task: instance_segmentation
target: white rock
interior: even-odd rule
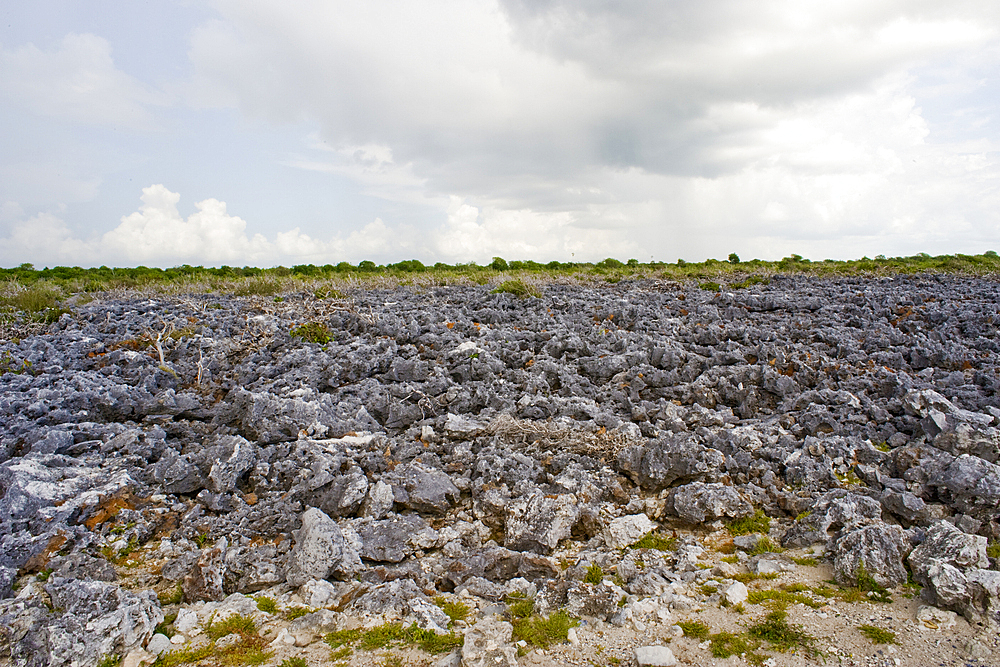
[[[121,667],[138,667],[143,664],[150,664],[154,662],[156,658],[156,656],[142,649],[135,649],[127,654],[123,659],[121,663]]]
[[[647,666],[656,667],[671,667],[677,664],[676,659],[670,649],[664,646],[642,646],[634,648],[634,655],[636,663],[641,667]]]
[[[179,610],[177,617],[173,623],[174,627],[178,632],[188,636],[194,636],[200,633],[198,614],[192,609],[186,608]]]
[[[919,628],[925,630],[947,630],[953,627],[957,621],[957,614],[953,611],[944,610],[928,605],[921,605],[916,612],[916,621]]]
[[[580,645],[580,641],[577,634],[576,629],[571,627],[567,632],[567,639],[571,645],[576,646]]]
[[[652,521],[644,514],[635,514],[614,519],[609,524],[605,532],[605,541],[611,548],[618,549],[632,545],[657,527],[656,523]]]
[[[184,635],[178,633],[171,637],[170,641],[172,645],[178,645],[183,644],[187,641]]]
[[[738,605],[744,602],[748,599],[748,590],[744,584],[740,582],[735,582],[726,589],[724,593],[725,598],[728,603],[733,606]]]
[[[147,651],[155,656],[172,649],[173,647],[171,640],[163,634],[157,633],[152,635],[146,647]]]
[[[312,579],[300,587],[299,594],[307,606],[314,608],[320,608],[325,607],[337,598],[337,589],[333,584],[325,580],[320,580]]]
[[[288,628],[282,628],[274,640],[270,644],[271,647],[289,646],[294,646],[296,642],[295,637],[289,633]]]

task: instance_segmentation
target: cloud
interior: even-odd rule
[[[12,50],[0,50],[0,98],[8,104],[20,106],[36,114],[86,124],[111,126],[147,130],[159,126],[149,108],[168,102],[163,94],[143,84],[116,67],[109,42],[104,38],[91,34],[71,34],[64,37],[57,48],[51,51],[44,51],[29,43]]]
[[[203,102],[235,106],[247,116],[278,124],[309,122],[319,127],[307,152],[290,157],[284,164],[349,178],[366,194],[394,202],[431,206],[447,221],[423,247],[441,257],[499,254],[565,259],[578,251],[597,259],[619,252],[645,257],[725,255],[735,242],[764,256],[813,249],[826,256],[853,256],[869,244],[882,243],[881,253],[939,241],[941,250],[974,249],[1000,221],[986,174],[995,174],[996,137],[987,133],[981,142],[938,142],[912,91],[923,90],[914,73],[950,59],[996,66],[1000,9],[972,0],[950,3],[896,0],[803,6],[793,0],[769,0],[751,5],[735,0],[680,4],[641,0],[633,3],[506,0],[347,3],[293,0],[280,6],[258,0],[219,0],[220,18],[197,28],[190,53]],[[957,231],[951,238],[934,231],[942,218]]]

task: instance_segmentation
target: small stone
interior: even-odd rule
[[[180,609],[173,624],[175,629],[180,633],[190,636],[194,636],[200,633],[198,616],[197,613],[190,609]]]
[[[662,646],[643,646],[634,648],[634,655],[636,663],[641,667],[647,666],[656,667],[671,667],[676,665],[676,659],[672,652],[668,647]]]
[[[121,663],[121,667],[138,667],[143,664],[152,663],[156,660],[156,656],[142,649],[135,649],[127,654],[123,659]]]
[[[735,582],[726,589],[724,593],[726,601],[733,606],[740,604],[746,601],[748,597],[748,590],[744,584],[740,582]]]
[[[178,633],[171,637],[170,640],[171,644],[176,645],[184,644],[187,641],[184,635]]]
[[[147,643],[146,650],[155,656],[172,649],[172,644],[170,638],[160,633],[155,633]]]
[[[567,632],[567,639],[571,645],[576,646],[580,645],[580,641],[577,634],[576,629],[571,627]]]

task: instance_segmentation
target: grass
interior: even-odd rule
[[[631,547],[635,549],[652,549],[667,552],[675,550],[678,540],[676,537],[669,537],[656,531],[652,531],[644,536]]]
[[[217,640],[223,637],[234,633],[242,635],[256,635],[256,623],[252,617],[236,614],[228,617],[217,623],[210,623],[205,633],[213,640]]]
[[[586,583],[597,585],[603,581],[604,573],[601,567],[596,564],[591,564],[588,568],[585,576],[583,580]]]
[[[297,656],[295,657],[287,658],[280,663],[279,667],[308,667],[307,661],[301,657]]]
[[[706,291],[719,292],[721,291],[721,287],[719,283],[711,281],[707,281],[699,284],[699,288]]]
[[[469,606],[460,601],[451,601],[447,600],[442,596],[438,596],[434,598],[434,603],[443,610],[453,624],[458,621],[464,621],[467,617],[471,610]]]
[[[744,289],[755,284],[768,283],[767,279],[757,275],[752,275],[739,282],[733,282],[729,284],[729,288],[734,289]]]
[[[158,598],[162,606],[173,604],[179,604],[183,598],[183,590],[182,585],[179,583],[174,587],[158,593]]]
[[[117,656],[113,654],[110,654],[105,656],[97,663],[97,667],[118,667],[121,663],[123,659],[122,656]]]
[[[857,582],[857,588],[867,594],[867,597],[876,602],[883,603],[891,603],[892,599],[887,589],[879,584],[867,571],[864,565],[864,561],[860,560],[855,575]]]
[[[724,562],[731,564],[735,564],[739,562],[739,557],[735,555],[731,555],[729,556],[724,556],[721,560]]]
[[[388,623],[368,630],[359,629],[338,631],[327,634],[324,639],[333,650],[331,660],[343,659],[350,655],[350,649],[356,645],[362,650],[373,651],[397,645],[416,645],[422,650],[433,655],[448,652],[462,645],[463,637],[454,633],[439,635],[429,630],[423,630],[415,624],[407,627],[397,623]]]
[[[507,597],[506,602],[508,606],[508,612],[513,619],[527,618],[533,614],[534,610],[534,601],[521,594],[512,594]]]
[[[210,640],[209,645],[198,648],[187,647],[161,654],[154,663],[154,667],[173,667],[177,665],[198,663],[210,659],[216,664],[229,667],[262,665],[272,657],[273,651],[267,650],[267,641],[258,635],[255,621],[249,616],[233,615],[217,623],[209,623],[206,633]],[[220,639],[234,634],[238,637],[237,641],[220,649],[215,643]]]
[[[735,536],[756,533],[766,534],[769,532],[771,519],[761,510],[757,509],[752,516],[739,518],[732,521],[727,524],[727,528],[731,535]]]
[[[753,549],[748,552],[751,555],[760,555],[766,553],[782,553],[784,550],[772,540],[768,537],[764,536],[759,539]]]
[[[823,606],[823,604],[815,601],[807,595],[797,591],[773,589],[766,589],[764,590],[754,590],[748,592],[747,602],[751,604],[761,604],[767,602],[772,602],[780,606],[800,603],[815,609]]]
[[[541,298],[541,292],[533,286],[527,284],[520,279],[506,280],[491,292],[496,294],[503,293],[508,293],[520,298],[534,297]]]
[[[567,640],[569,629],[578,625],[579,621],[571,617],[563,611],[557,611],[547,617],[535,615],[523,618],[517,618],[513,620],[513,636],[515,641],[524,640],[529,644],[538,648],[546,649],[553,644],[562,642]]]
[[[157,625],[154,631],[155,633],[159,633],[169,637],[173,636],[175,633],[173,623],[176,619],[178,614],[176,613],[165,614],[163,621]]]
[[[710,650],[714,658],[724,659],[733,656],[742,656],[749,664],[758,666],[764,664],[766,657],[755,652],[760,647],[760,641],[752,638],[746,633],[737,634],[726,632],[720,632],[710,636]]]
[[[747,572],[749,573],[738,573],[729,577],[734,580],[746,584],[752,581],[763,580],[773,580],[779,577],[779,573],[771,573],[757,574]]]
[[[318,322],[309,322],[291,329],[290,334],[291,336],[300,338],[309,343],[322,344],[330,343],[333,337],[331,332],[325,324]]]
[[[708,639],[711,633],[710,626],[701,621],[694,621],[689,620],[685,621],[680,621],[676,624],[683,630],[685,636],[691,637],[700,641]]]
[[[991,558],[1000,559],[1000,541],[994,540],[988,544],[987,549],[987,555]]]

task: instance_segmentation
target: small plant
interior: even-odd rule
[[[739,518],[728,523],[727,527],[731,535],[735,536],[753,533],[758,533],[767,534],[770,529],[770,519],[762,510],[758,509],[752,516]]]
[[[791,560],[798,565],[802,566],[811,567],[816,567],[818,564],[818,559],[811,557],[791,557]]]
[[[867,593],[869,598],[876,602],[885,603],[891,603],[892,600],[887,589],[876,581],[867,571],[864,565],[864,561],[860,560],[855,575],[858,589]]]
[[[301,657],[297,656],[295,657],[287,658],[281,662],[279,667],[307,667],[307,661]]]
[[[163,653],[156,660],[153,664],[153,667],[175,667],[179,665],[192,664],[200,662],[214,655],[214,646],[210,644],[197,648],[183,648]]]
[[[357,643],[364,650],[372,651],[382,649],[397,644],[409,644],[416,645],[427,653],[436,654],[447,652],[462,645],[463,638],[453,633],[438,635],[432,631],[419,628],[415,623],[408,628],[397,623],[388,623],[366,631],[358,629],[333,632],[326,635],[324,639],[333,651],[330,658],[334,660],[345,658],[350,654],[350,647]]]
[[[755,284],[765,283],[768,281],[760,276],[754,275],[746,278],[742,281],[734,283],[730,283],[729,287],[733,289],[744,289]]]
[[[272,598],[263,595],[255,597],[257,608],[261,611],[272,614],[276,613],[277,609],[277,602]]]
[[[541,298],[541,293],[533,286],[525,284],[522,280],[506,280],[491,292],[495,294],[504,293],[509,293],[519,298],[523,298],[532,297]]]
[[[734,580],[746,584],[752,581],[763,580],[773,580],[778,578],[779,574],[774,572],[768,573],[757,574],[750,572],[745,573],[738,573],[729,577]]]
[[[53,568],[46,568],[37,573],[36,578],[39,582],[44,582],[48,580],[53,571]]]
[[[719,283],[715,282],[708,281],[699,284],[699,288],[706,291],[719,292],[721,291],[721,287]]]
[[[200,533],[194,536],[194,540],[199,548],[204,548],[209,541],[210,540],[210,536],[208,532]]]
[[[162,634],[168,637],[170,637],[176,634],[174,630],[173,624],[179,614],[175,613],[166,614],[163,621],[156,626],[154,632]]]
[[[516,619],[529,617],[534,612],[534,601],[521,594],[512,594],[507,597],[506,601],[508,606],[508,611],[512,618]]]
[[[723,659],[733,656],[743,656],[751,665],[760,665],[764,663],[766,657],[755,652],[760,646],[760,641],[753,639],[745,633],[734,634],[727,632],[720,632],[710,636],[710,649],[713,657]]]
[[[30,361],[24,360],[17,362],[12,356],[9,351],[5,351],[3,356],[0,360],[0,376],[6,373],[19,374],[26,373],[30,374],[32,371],[32,365]]]
[[[346,646],[350,646],[359,641],[364,632],[359,629],[350,629],[331,632],[324,636],[324,641],[333,649],[338,649]]]
[[[691,637],[703,641],[709,638],[710,634],[710,627],[705,623],[701,621],[688,621],[679,621],[677,624],[683,631],[685,636]]]
[[[470,611],[469,606],[460,601],[448,601],[442,596],[438,596],[434,598],[435,604],[440,607],[453,623],[460,621],[464,621],[467,617]]]
[[[346,298],[344,294],[338,290],[334,289],[319,289],[314,293],[314,297],[319,300],[328,299],[341,299]]]
[[[801,627],[789,624],[787,620],[787,613],[783,610],[777,610],[772,612],[762,621],[749,627],[748,634],[754,638],[767,641],[773,649],[782,652],[795,648],[803,650],[807,655],[812,656],[818,655],[818,651],[815,647],[815,638],[803,631]]]
[[[735,564],[739,562],[739,557],[735,555],[731,555],[729,556],[724,556],[721,560],[724,562],[731,564]]]
[[[97,667],[119,667],[123,660],[122,656],[111,654],[107,654],[97,663]]]
[[[795,520],[797,521],[801,521],[808,517],[812,514],[812,512],[808,510],[802,512],[797,515]]]
[[[158,598],[162,606],[173,604],[179,604],[183,598],[183,592],[182,585],[179,583],[174,587],[158,593]]]
[[[784,605],[800,603],[815,609],[824,606],[798,591],[768,589],[749,591],[747,601],[750,604],[760,604],[766,602],[772,602],[780,606]]]
[[[546,649],[553,644],[566,641],[569,629],[578,625],[578,621],[562,611],[558,611],[545,618],[536,615],[523,618],[518,618],[513,621],[513,636],[516,640],[524,640],[529,644],[538,648]]]
[[[230,634],[236,633],[242,635],[250,634],[255,635],[257,630],[255,621],[252,617],[238,614],[234,614],[217,623],[210,623],[206,632],[210,639],[215,640]]]
[[[604,574],[602,568],[596,564],[591,564],[588,568],[585,576],[583,580],[586,583],[597,585],[603,581]]]
[[[298,337],[309,343],[322,344],[329,343],[332,339],[332,334],[328,327],[324,324],[319,322],[308,322],[290,330],[290,334],[294,337]]]
[[[641,549],[652,549],[667,552],[673,551],[676,547],[678,540],[676,537],[669,537],[656,531],[651,531],[634,544],[632,548]]]
[[[296,606],[288,609],[283,613],[286,620],[291,621],[313,612],[312,610],[306,607],[300,606]]]
[[[991,558],[1000,559],[1000,541],[994,540],[987,545],[987,555]]]
[[[752,550],[748,552],[751,555],[760,555],[766,553],[782,553],[784,550],[768,537],[764,536],[759,539]]]
[[[896,644],[896,634],[890,631],[871,625],[866,624],[857,627],[872,643],[879,644]]]

